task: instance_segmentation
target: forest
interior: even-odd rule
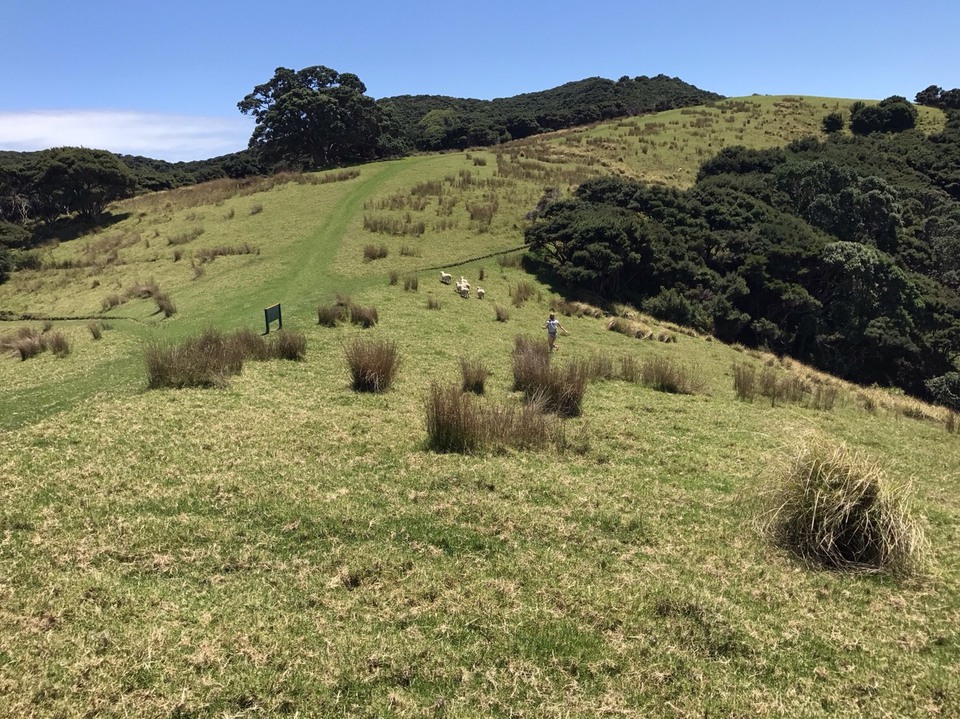
[[[893,387],[955,407],[960,406],[960,293],[960,114],[951,110],[945,130],[929,137],[915,130],[830,134],[824,142],[809,137],[781,149],[726,148],[702,165],[695,185],[687,190],[611,177],[587,181],[569,198],[547,203],[524,232],[541,274],[570,291],[634,303],[653,315],[708,332],[724,341],[759,347],[796,358],[853,382]]]

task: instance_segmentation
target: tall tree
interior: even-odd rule
[[[32,169],[33,175],[32,182],[38,203],[37,214],[49,221],[63,214],[75,213],[90,220],[97,220],[109,202],[130,196],[133,192],[136,182],[128,167],[115,155],[107,151],[73,147],[63,147],[40,152]]]
[[[366,87],[355,74],[341,73],[324,66],[313,66],[297,71],[280,67],[269,82],[259,85],[237,105],[241,113],[253,115],[257,123],[248,146],[266,163],[308,169],[317,169],[372,160],[383,155],[384,112],[372,98],[365,95]]]

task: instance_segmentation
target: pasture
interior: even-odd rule
[[[960,438],[951,415],[894,393],[842,383],[789,360],[720,343],[618,306],[602,317],[531,278],[515,260],[526,215],[549,186],[566,191],[595,173],[616,172],[684,185],[693,180],[697,163],[724,144],[777,145],[814,129],[837,100],[743,97],[711,107],[625,120],[494,148],[366,165],[344,174],[292,175],[258,183],[217,183],[125,201],[112,210],[122,219],[105,230],[44,251],[45,269],[20,273],[0,288],[1,334],[25,325],[65,334],[69,354],[0,359],[0,716],[915,716],[960,714]],[[843,443],[870,456],[891,477],[906,484],[931,549],[921,572],[905,577],[814,568],[767,541],[759,530],[759,496],[801,447],[813,442]],[[433,385],[460,387],[462,363],[480,362],[490,371],[479,404],[521,407],[513,369],[517,336],[543,339],[546,314],[555,307],[568,330],[550,364],[593,366],[578,416],[559,419],[556,439],[538,450],[499,445],[467,454],[428,447],[426,405]],[[282,303],[285,330],[307,337],[306,361],[249,362],[220,389],[147,389],[143,352],[151,342],[177,343],[208,328],[262,330],[264,306]],[[401,364],[385,392],[354,392],[344,350],[358,337],[395,342]],[[378,312],[375,326],[318,324],[318,307],[346,298]],[[734,379],[744,365],[795,392],[739,398]],[[671,367],[690,389],[676,392],[644,379],[644,367]],[[464,299],[440,280],[441,269],[485,287],[486,297]],[[609,330],[612,311],[645,330],[639,337]],[[147,287],[158,287],[176,306],[168,316]],[[105,326],[98,340],[88,328],[92,320]],[[813,398],[832,387],[830,406]]]

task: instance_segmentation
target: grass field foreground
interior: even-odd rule
[[[535,451],[499,447],[471,455],[427,449],[426,402],[433,384],[460,386],[462,357],[480,361],[490,371],[480,403],[522,403],[522,393],[513,391],[512,357],[517,335],[542,340],[545,315],[562,300],[519,268],[489,255],[516,247],[523,214],[560,171],[595,173],[595,165],[520,159],[543,174],[513,185],[455,188],[461,170],[503,179],[493,152],[422,157],[360,168],[359,175],[322,185],[296,181],[207,203],[150,199],[112,230],[121,236],[138,223],[189,238],[191,222],[205,230],[182,244],[120,247],[98,276],[89,267],[44,271],[0,287],[0,303],[17,311],[78,316],[55,322],[73,341],[70,356],[0,360],[0,478],[0,716],[654,716],[948,716],[960,713],[960,435],[948,432],[942,412],[887,391],[852,387],[790,361],[720,343],[635,315],[650,340],[609,331],[609,317],[566,316],[554,366],[580,361],[623,368],[657,360],[688,369],[696,381],[690,394],[659,391],[623,378],[590,380],[579,416],[562,420],[563,441]],[[924,574],[905,579],[813,569],[762,539],[757,499],[779,466],[812,439],[855,447],[914,490],[913,505],[932,549]],[[307,336],[306,361],[249,362],[220,389],[146,390],[142,350],[150,340],[178,341],[207,328],[259,327],[263,305],[283,300],[285,328]],[[361,336],[396,343],[401,367],[386,393],[354,392],[343,350]],[[832,410],[758,395],[751,403],[735,396],[735,365],[838,390]],[[100,294],[151,277],[172,295],[179,312],[163,320],[146,298],[101,312]],[[317,306],[339,292],[379,311],[375,327],[317,325]],[[446,202],[460,225],[432,225],[421,235],[389,235],[364,229],[364,218],[441,217]],[[261,253],[217,256],[200,276],[171,252],[247,243]],[[441,265],[487,289],[485,299],[463,299],[438,280]],[[484,229],[465,207],[496,190],[498,208]],[[86,331],[87,316],[116,316],[98,341]],[[388,281],[389,270],[420,273],[416,291]],[[363,245],[387,242],[388,257],[364,263]],[[50,251],[55,260],[81,256],[83,239]],[[397,208],[399,195],[425,202],[423,209]],[[521,285],[531,288],[526,302],[512,302]],[[510,307],[506,321],[497,321],[496,306]]]

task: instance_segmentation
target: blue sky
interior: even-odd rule
[[[0,93],[0,149],[31,150],[64,145],[78,145],[175,161],[208,158],[245,148],[254,125],[236,109],[237,102],[281,66],[298,70],[315,64],[358,75],[374,98],[405,94],[437,94],[488,99],[542,90],[582,78],[667,74],[723,95],[800,94],[877,100],[897,93],[910,99],[929,84],[960,88],[960,62],[956,60],[955,36],[960,27],[960,4],[954,0],[790,1],[612,0],[608,2],[489,0],[484,3],[351,1],[229,0],[3,0],[0,66],[5,70]]]

